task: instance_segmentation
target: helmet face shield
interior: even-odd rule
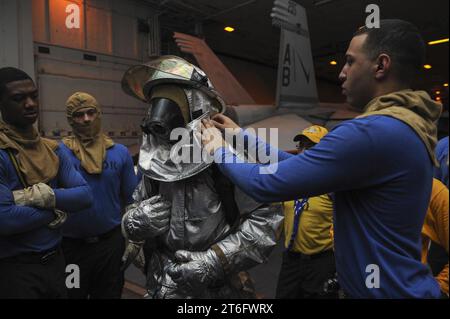
[[[187,84],[185,83],[191,79],[187,76],[188,72],[188,68],[171,69],[174,71],[180,71],[179,74],[175,73],[170,73],[167,67],[168,71],[157,69],[148,65],[137,65],[128,70],[124,78],[126,82],[124,89],[127,93],[140,99],[145,102],[148,102],[148,96],[152,88],[156,82],[161,83]]]
[[[214,89],[212,84],[204,72],[199,68],[183,59],[176,56],[162,56],[153,59],[146,63],[141,65],[134,66],[127,70],[124,75],[122,81],[122,87],[125,93],[148,103],[151,90],[157,85],[166,84],[177,84],[187,88],[200,90],[209,97],[216,100],[220,108],[219,112],[223,113],[225,109],[225,103]]]

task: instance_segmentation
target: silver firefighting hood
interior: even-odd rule
[[[212,161],[202,156],[201,139],[201,120],[225,111],[225,103],[217,92],[203,70],[181,58],[176,56],[162,56],[153,58],[145,64],[134,66],[125,72],[122,81],[122,88],[128,94],[150,104],[150,91],[156,86],[166,84],[178,85],[184,90],[189,106],[191,122],[187,124],[184,131],[181,135],[182,139],[174,145],[151,134],[144,134],[139,159],[138,167],[142,173],[152,179],[165,182],[171,182],[185,179],[197,174],[210,166]]]
[[[140,149],[138,169],[146,176],[152,179],[165,182],[172,182],[182,180],[194,176],[210,166],[213,161],[202,155],[201,128],[201,120],[209,117],[209,113],[205,113],[204,115],[189,123],[184,130],[180,130],[180,135],[175,134],[175,137],[181,137],[180,141],[174,144],[163,141],[151,134],[143,134],[143,142]]]

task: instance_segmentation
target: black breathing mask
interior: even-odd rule
[[[163,98],[156,98],[151,101],[151,106],[146,117],[144,119],[141,125],[142,130],[146,135],[150,134],[163,140],[170,141],[170,134],[173,129],[185,127],[186,124],[180,108],[178,104],[169,99]]]

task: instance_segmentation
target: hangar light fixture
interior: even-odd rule
[[[230,33],[235,31],[236,30],[232,27],[228,26],[223,29],[227,32],[231,32]]]
[[[338,64],[337,61],[333,60],[331,62],[330,60],[330,65],[333,65],[334,66]]]
[[[425,64],[423,67],[428,70],[433,68],[432,67],[430,64],[429,64]]]
[[[449,42],[449,38],[444,38],[446,39],[441,39],[428,42],[428,45],[435,45]]]

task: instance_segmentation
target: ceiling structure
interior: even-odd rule
[[[162,28],[163,50],[172,53],[177,50],[171,37],[174,30],[204,37],[211,48],[218,54],[229,56],[268,66],[275,69],[278,63],[278,56],[280,31],[271,24],[270,14],[274,0],[142,0],[159,9]],[[354,31],[365,22],[367,14],[364,10],[369,3],[379,4],[382,19],[391,18],[400,18],[411,22],[418,26],[426,41],[448,38],[449,22],[448,14],[449,4],[448,0],[311,0],[295,0],[306,9],[307,13],[317,79],[338,83],[337,77],[343,64],[345,51]],[[423,70],[418,87],[424,88],[432,92],[439,90],[448,93],[448,88],[442,88],[442,83],[448,83],[448,43],[438,45],[428,47],[427,63],[434,67],[430,70]],[[231,34],[223,30],[225,26],[232,26],[237,30]],[[334,66],[330,65],[330,60],[335,60],[339,63]]]

